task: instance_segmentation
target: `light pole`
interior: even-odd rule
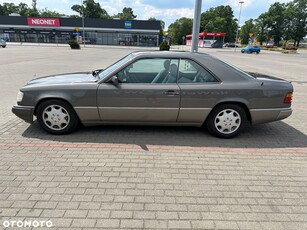
[[[84,18],[84,11],[83,4],[83,0],[81,0],[81,4],[82,14],[82,23],[83,33],[82,37],[83,39],[82,40],[85,48],[85,33]]]
[[[195,3],[195,10],[194,15],[193,26],[192,39],[191,52],[197,52],[198,50],[198,44],[199,36],[200,24],[201,12],[201,8],[202,0],[196,0]]]
[[[242,4],[245,2],[243,1],[238,2],[240,3],[240,9],[239,14],[238,25],[236,33],[235,48],[235,53],[236,51],[237,45],[238,35],[240,24],[240,20],[241,14]]]

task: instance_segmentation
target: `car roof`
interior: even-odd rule
[[[248,77],[243,72],[228,64],[208,54],[204,53],[199,53],[179,51],[137,51],[130,54],[132,54],[136,58],[184,58],[193,60],[205,67],[205,68],[211,72],[222,81],[229,81],[233,82],[251,79]]]

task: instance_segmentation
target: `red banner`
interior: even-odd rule
[[[58,27],[60,26],[60,22],[59,18],[36,18],[28,17],[27,20],[28,21],[28,25],[33,26],[43,26]]]

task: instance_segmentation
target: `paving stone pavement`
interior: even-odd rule
[[[302,230],[307,229],[307,135],[305,99],[307,95],[305,80],[300,74],[293,76],[295,90],[293,106],[294,114],[286,120],[247,128],[238,137],[228,140],[215,138],[199,128],[159,127],[105,126],[80,129],[71,135],[53,136],[42,131],[36,123],[29,125],[11,115],[9,110],[3,108],[0,129],[0,229],[20,229],[5,225],[14,223],[23,224],[36,221],[52,221],[52,228],[44,227],[40,228],[28,227],[21,229],[188,229],[209,229]],[[114,56],[119,56],[128,50],[92,49],[84,51],[86,55],[90,55],[94,58],[93,52],[105,55],[115,52]],[[9,97],[0,99],[1,105],[8,105],[8,101],[15,99],[15,89],[6,89]],[[34,55],[39,56],[42,48],[34,48]],[[22,84],[25,79],[21,77],[18,84],[14,78],[14,85]],[[225,59],[227,55],[215,53]],[[13,67],[7,71],[14,73]],[[61,52],[66,52],[61,48],[57,48]],[[28,73],[30,67],[25,67]],[[0,78],[6,78],[1,73]]]

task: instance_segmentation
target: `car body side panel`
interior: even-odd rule
[[[56,85],[36,86],[28,87],[24,89],[25,95],[21,105],[26,106],[35,106],[36,108],[41,101],[49,99],[58,99],[67,101],[75,110],[81,122],[88,120],[94,120],[99,121],[100,119],[97,107],[96,95],[97,91],[98,83],[77,83],[79,84],[63,85]]]
[[[140,84],[128,83],[116,85],[108,83],[102,83],[99,87],[97,94],[97,100],[101,121],[119,121],[124,122],[128,121],[135,122],[176,122],[179,110],[180,94],[180,90],[177,84]]]

